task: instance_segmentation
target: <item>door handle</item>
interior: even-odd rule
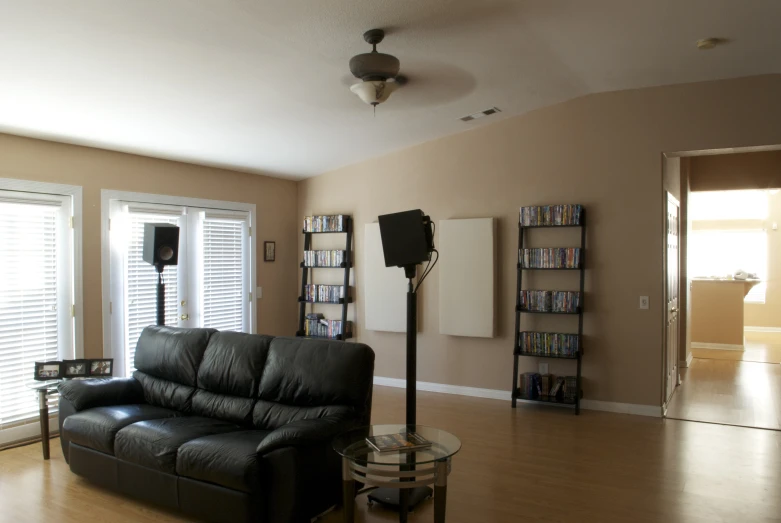
[[[189,314],[182,314],[180,317],[180,319],[184,321],[189,320]]]

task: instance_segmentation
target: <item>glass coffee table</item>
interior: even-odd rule
[[[57,393],[57,389],[61,380],[54,380],[50,381],[37,381],[32,383],[28,383],[27,387],[37,392],[39,405],[39,418],[40,424],[43,459],[47,461],[50,457],[50,447],[48,399],[49,396]]]
[[[355,483],[360,482],[367,486],[379,487],[389,489],[399,489],[400,499],[399,505],[400,523],[406,523],[410,491],[434,484],[435,523],[445,523],[447,480],[451,467],[451,458],[461,449],[461,442],[457,437],[445,431],[425,426],[417,425],[410,427],[406,425],[374,425],[357,429],[341,435],[334,440],[333,448],[342,458],[343,497],[344,505],[344,523],[354,523]],[[366,441],[366,436],[375,436],[405,433],[409,428],[432,443],[430,448],[413,451],[401,451],[379,452],[373,449]]]

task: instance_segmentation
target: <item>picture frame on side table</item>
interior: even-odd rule
[[[77,359],[73,360],[64,360],[62,364],[63,368],[63,378],[68,378],[85,377],[89,375],[90,361],[86,359]]]
[[[264,241],[264,262],[275,262],[275,241]]]
[[[44,362],[35,362],[35,368],[34,379],[38,381],[49,381],[61,379],[63,375],[63,366],[61,361],[48,361]]]
[[[90,377],[109,377],[113,376],[113,359],[89,359],[89,368],[88,372]]]

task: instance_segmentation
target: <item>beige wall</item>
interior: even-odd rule
[[[257,205],[256,231],[253,236],[257,239],[257,282],[264,289],[263,299],[258,301],[258,331],[264,333],[291,336],[295,330],[295,295],[292,290],[296,280],[298,220],[296,210],[297,191],[295,182],[126,154],[0,134],[0,177],[78,185],[83,187],[84,340],[86,357],[102,357],[100,206],[100,189],[111,189],[252,203]],[[262,262],[262,244],[264,240],[276,240],[276,263]]]
[[[700,191],[781,188],[781,150],[691,157],[691,191]]]
[[[587,261],[584,376],[585,399],[654,405],[661,405],[662,372],[663,213],[662,152],[781,144],[781,74],[761,77],[591,95],[344,168],[299,184],[299,217],[313,213],[349,213],[355,217],[357,338],[377,351],[376,375],[400,378],[404,376],[404,335],[362,330],[362,270],[363,226],[383,213],[420,208],[437,220],[452,218],[494,217],[498,220],[497,243],[498,328],[495,340],[451,337],[438,334],[437,271],[426,282],[420,296],[421,328],[418,344],[418,380],[509,391],[511,381],[518,209],[521,205],[576,202],[586,205],[589,219]],[[538,287],[571,286],[566,274],[539,275]],[[535,329],[565,328],[566,318],[539,318]],[[571,243],[574,239],[564,231],[551,231],[550,242]],[[382,139],[381,115],[367,126],[375,139]],[[563,374],[574,367],[552,360],[551,372]],[[651,311],[638,310],[638,296],[650,295]],[[520,371],[534,370],[535,361],[525,358]]]

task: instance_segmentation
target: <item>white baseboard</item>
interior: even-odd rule
[[[686,359],[679,362],[680,367],[685,368],[686,368],[690,367],[693,359],[693,354],[690,350],[689,352]]]
[[[474,397],[511,401],[511,393],[508,391],[461,386],[417,381],[417,390]],[[662,417],[661,406],[619,403],[585,399],[580,402],[583,409],[655,417]],[[386,386],[398,388],[406,388],[406,380],[402,379],[374,376],[374,385]],[[540,404],[518,398],[517,402]]]
[[[781,333],[781,327],[772,327],[750,326],[744,326],[744,332],[752,332],[775,333]]]
[[[0,446],[8,445],[38,437],[41,435],[39,419],[35,419],[29,423],[24,424],[5,429],[0,430]],[[58,417],[55,415],[49,419],[50,434],[53,435],[57,434],[59,430]]]
[[[691,349],[705,349],[726,350],[743,351],[745,350],[745,346],[741,344],[725,344],[709,343],[691,342]]]

